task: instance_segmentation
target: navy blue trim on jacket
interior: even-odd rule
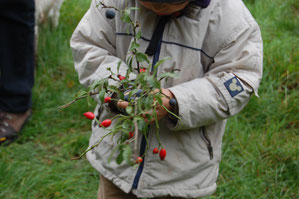
[[[197,1],[193,1],[192,3],[201,7],[202,8],[207,8],[209,5],[211,1],[212,0],[195,0]]]
[[[171,44],[179,46],[185,48],[187,48],[192,50],[199,51],[204,54],[204,55],[210,59],[214,60],[214,57],[213,57],[209,55],[203,50],[199,48],[197,48],[190,46],[174,42],[167,41],[163,41],[162,39],[162,43],[169,44]],[[133,36],[133,34],[127,33],[116,33],[116,35],[123,36]],[[145,41],[150,42],[150,39],[144,38],[146,37],[141,37],[141,39]]]

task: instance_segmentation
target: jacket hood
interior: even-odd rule
[[[179,2],[177,3],[181,2],[183,3],[184,2],[189,1],[187,0],[142,0],[140,1],[152,2],[167,3],[172,3]],[[190,1],[194,1],[196,0],[192,0]]]
[[[212,0],[189,0],[193,3],[203,8],[204,8],[208,7],[211,1]],[[169,3],[184,2],[189,1],[187,0],[142,0],[140,1],[150,2],[165,3]]]

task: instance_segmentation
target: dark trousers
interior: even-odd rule
[[[35,9],[34,0],[0,0],[0,110],[8,112],[12,112],[16,113],[20,112],[24,112],[30,108],[32,104],[32,89],[34,81],[34,22],[35,18],[34,15]]]

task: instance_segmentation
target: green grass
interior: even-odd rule
[[[277,0],[248,0],[244,1],[260,25],[264,42],[264,76],[259,91],[260,98],[253,97],[247,107],[239,114],[229,119],[223,145],[223,154],[218,181],[218,188],[216,193],[205,199],[225,199],[229,198],[244,199],[258,198],[265,199],[297,199],[299,186],[299,163],[298,156],[299,152],[298,137],[299,118],[297,102],[298,96],[299,70],[299,38],[298,19],[299,9],[296,0],[281,1]],[[0,198],[10,199],[69,198],[96,198],[96,194],[99,180],[98,174],[85,159],[73,162],[70,158],[76,156],[86,148],[90,134],[90,122],[82,119],[81,113],[88,110],[86,103],[80,102],[73,105],[70,109],[58,112],[57,107],[71,100],[74,93],[80,89],[76,72],[74,71],[72,58],[69,42],[71,35],[78,22],[88,8],[90,1],[76,0],[68,0],[63,4],[60,24],[57,29],[50,31],[50,27],[43,27],[40,33],[38,66],[36,72],[35,86],[33,90],[33,116],[23,131],[19,140],[7,147],[0,147]]]

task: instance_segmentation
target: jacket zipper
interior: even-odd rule
[[[205,127],[202,127],[202,133],[204,142],[206,143],[210,158],[211,161],[213,158],[213,148],[211,142],[209,138]]]
[[[132,188],[135,189],[137,189],[140,178],[143,170],[144,166],[145,157],[143,157],[143,160],[141,164],[140,164],[136,174],[134,180]],[[159,60],[160,53],[162,40],[163,33],[162,33],[158,41],[158,46],[153,58],[153,61],[151,69],[151,73],[153,72],[154,66]],[[142,157],[144,155],[146,146],[146,142],[145,135],[143,135],[141,143],[140,152],[140,157]],[[149,134],[149,129],[147,134]]]
[[[134,180],[132,188],[135,189],[137,189],[140,177],[142,173],[144,165],[144,161],[145,157],[143,157],[143,160],[141,164],[140,164],[136,174]],[[143,135],[141,143],[140,152],[140,157],[142,157],[144,155],[146,146],[146,142],[145,135]],[[149,134],[149,131],[148,132]]]

